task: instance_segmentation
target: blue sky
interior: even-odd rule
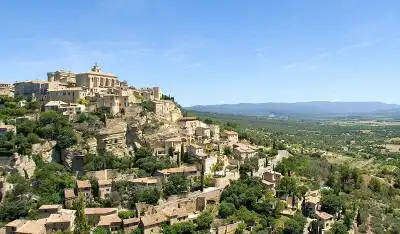
[[[400,1],[344,0],[327,1],[305,0],[270,1],[206,0],[197,1],[179,0],[59,0],[2,0],[0,4],[0,80],[4,82],[32,79],[46,79],[46,72],[61,69],[79,72],[86,71],[97,61],[105,71],[114,73],[134,86],[140,87],[160,85],[165,93],[173,95],[183,105],[253,102],[287,102],[320,100],[335,101],[380,101],[400,104],[399,88],[400,84]]]

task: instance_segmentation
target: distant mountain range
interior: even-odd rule
[[[400,105],[392,104],[388,104],[380,102],[339,102],[317,101],[310,102],[282,103],[245,103],[233,104],[211,105],[198,105],[186,108],[184,109],[203,112],[209,112],[223,114],[245,115],[250,116],[269,116],[273,115],[282,116],[321,116],[344,115],[382,114],[400,114]]]

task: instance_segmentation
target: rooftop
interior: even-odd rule
[[[192,144],[188,146],[195,148],[196,149],[201,149],[202,147],[198,145],[194,144]]]
[[[117,208],[85,208],[85,214],[88,215],[105,215],[112,214],[117,212]]]
[[[68,105],[68,104],[62,101],[50,101],[44,105],[47,106],[57,106],[64,105]]]
[[[333,216],[325,212],[318,212],[318,211],[315,213],[318,218],[319,219],[324,220],[328,220],[333,218]]]
[[[150,226],[152,225],[161,223],[169,221],[168,220],[168,219],[164,214],[160,213],[156,213],[156,214],[144,216],[141,217],[141,222],[142,222],[144,227]]]
[[[135,183],[141,183],[154,184],[158,183],[158,182],[157,178],[153,177],[145,177],[141,178],[137,178],[132,180],[130,180],[130,182]]]
[[[227,135],[238,135],[238,133],[234,131],[225,130],[224,133]]]
[[[52,214],[47,218],[47,222],[45,223],[59,223],[72,222],[74,214],[70,213],[62,213],[60,214]]]
[[[135,223],[139,223],[140,219],[139,221],[139,218],[131,218],[127,219],[124,219],[123,222],[124,225],[129,224]]]
[[[43,233],[44,225],[46,221],[46,219],[41,219],[37,220],[30,220],[26,222],[23,226],[17,229],[17,233],[34,234],[39,234]]]
[[[114,223],[120,223],[122,222],[121,218],[119,218],[118,214],[113,214],[109,215],[101,216],[99,221],[98,226],[108,226]]]
[[[159,171],[161,173],[165,175],[180,173],[189,172],[197,172],[197,167],[195,166],[182,166],[184,167],[179,167],[166,169]]]
[[[91,184],[89,180],[77,180],[77,187],[80,188],[91,188]]]
[[[98,180],[99,187],[100,186],[111,185],[112,184],[112,180]]]
[[[18,227],[26,223],[27,221],[28,220],[17,219],[13,221],[8,223],[9,224],[4,225],[7,227]]]
[[[62,207],[62,205],[58,204],[52,204],[48,205],[43,205],[39,207],[39,210],[43,210],[56,209],[61,209]]]
[[[67,199],[71,198],[75,198],[75,194],[74,189],[64,189],[64,197]]]

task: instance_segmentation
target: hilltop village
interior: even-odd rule
[[[240,136],[229,123],[217,123],[209,119],[201,120],[184,112],[171,96],[163,95],[160,87],[134,88],[111,73],[104,73],[96,63],[88,72],[78,73],[59,71],[47,73],[47,81],[31,80],[1,85],[0,90],[2,114],[0,126],[1,146],[0,198],[2,203],[0,216],[5,233],[29,234],[58,233],[182,233],[208,233],[227,234],[253,232],[262,226],[259,220],[242,205],[256,206],[266,214],[270,213],[272,217],[287,217],[288,221],[298,219],[299,212],[317,221],[320,233],[330,229],[336,217],[323,211],[320,206],[321,190],[304,190],[300,193],[292,193],[290,185],[290,171],[285,176],[274,169],[283,160],[293,157],[280,141],[270,147],[256,144],[245,136]],[[237,190],[246,183],[252,184],[247,190],[251,196],[236,196]],[[300,214],[301,230],[305,223],[305,218]],[[258,202],[250,200],[252,195],[258,197]]]

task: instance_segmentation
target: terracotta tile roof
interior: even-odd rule
[[[91,184],[89,180],[77,180],[77,187],[80,188],[91,188]]]
[[[158,183],[158,182],[157,178],[153,177],[146,177],[142,178],[138,178],[131,180],[130,181],[130,182],[135,183],[139,183],[154,184]]]
[[[88,215],[107,215],[115,213],[116,215],[117,211],[117,208],[85,208],[85,214]]]
[[[129,224],[135,223],[139,223],[140,222],[139,218],[135,218],[137,217],[134,218],[124,219],[123,222],[124,225]]]
[[[159,171],[161,173],[165,175],[180,173],[189,172],[197,172],[197,167],[195,166],[184,166],[182,167],[172,168],[166,169]]]
[[[63,213],[61,214],[51,214],[47,219],[46,223],[64,223],[69,222],[69,223],[73,222],[74,216],[74,214],[72,213]]]
[[[319,219],[324,220],[328,220],[333,218],[333,216],[325,212],[318,212],[317,210],[316,215],[318,218]]]
[[[157,224],[164,223],[162,222],[167,222],[169,220],[164,214],[160,213],[156,213],[156,214],[144,216],[141,217],[141,221],[144,227],[151,226]]]
[[[52,204],[50,205],[41,205],[43,206],[39,207],[39,210],[43,210],[56,209],[61,209],[62,207],[62,205],[58,204]]]
[[[110,226],[112,224],[118,223],[122,223],[122,221],[117,214],[113,214],[109,215],[101,216],[99,221],[98,226]]]
[[[112,184],[112,180],[98,180],[99,187],[100,186],[111,185]]]
[[[7,227],[18,227],[26,223],[27,221],[28,220],[17,219],[13,221],[8,223],[9,224],[4,225]]]
[[[40,219],[38,220],[30,220],[26,222],[23,226],[17,229],[17,233],[30,234],[42,234],[45,228],[44,229],[44,225],[46,221],[46,219]]]
[[[238,135],[238,133],[234,131],[224,130],[224,134],[229,135]]]
[[[65,199],[75,198],[76,197],[75,194],[74,189],[64,189],[64,195]]]

